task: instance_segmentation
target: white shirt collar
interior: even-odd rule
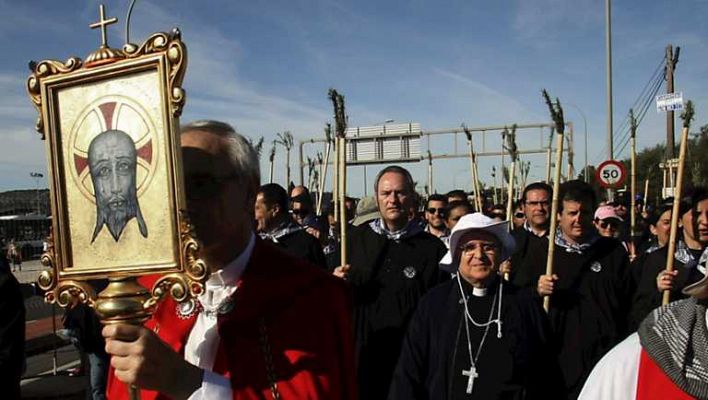
[[[221,287],[226,287],[235,286],[242,275],[251,257],[255,244],[255,235],[251,233],[249,241],[244,250],[231,262],[222,268],[214,272],[212,272],[206,283],[207,289],[213,289]]]
[[[485,287],[473,287],[472,294],[476,297],[483,297],[487,295],[487,288]]]

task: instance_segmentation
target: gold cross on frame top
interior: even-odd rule
[[[106,49],[107,45],[107,37],[106,28],[108,25],[116,23],[118,21],[116,17],[106,19],[104,5],[100,4],[99,8],[100,16],[100,20],[88,26],[92,29],[99,28],[101,29],[102,42],[101,47]]]

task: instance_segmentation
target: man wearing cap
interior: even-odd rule
[[[708,245],[708,191],[704,188],[696,188],[684,198],[679,210],[682,229],[674,255],[674,269],[671,273],[665,270],[668,250],[666,246],[655,251],[647,256],[642,267],[642,273],[632,306],[631,319],[635,327],[653,309],[661,305],[663,290],[671,290],[671,300],[686,298],[680,291],[685,287],[702,279],[706,272],[705,265],[702,259],[708,258],[708,254],[704,251]]]
[[[271,183],[260,186],[256,198],[254,215],[257,223],[257,232],[262,239],[270,241],[283,248],[289,253],[323,268],[327,265],[319,240],[305,232],[304,228],[291,220],[287,212],[288,199],[286,190],[276,183]]]
[[[706,305],[708,300],[708,277],[704,277],[698,282],[685,288],[683,292],[688,298],[674,302],[656,309],[642,322],[637,332],[625,339],[602,358],[590,375],[579,398],[583,400],[661,400],[708,399],[708,317]]]
[[[576,399],[587,376],[596,362],[609,350],[627,335],[627,319],[631,289],[627,254],[620,242],[614,239],[598,236],[592,224],[596,201],[594,191],[588,184],[574,179],[560,185],[558,209],[558,228],[555,234],[555,248],[553,258],[553,275],[546,275],[548,238],[531,237],[529,244],[530,253],[514,280],[520,286],[533,288],[539,300],[550,295],[549,317],[559,348],[558,358],[569,399]]]
[[[358,359],[357,372],[361,399],[374,400],[386,398],[407,326],[420,298],[444,277],[437,264],[446,251],[445,245],[436,237],[426,232],[410,212],[417,203],[417,195],[412,177],[406,169],[398,166],[388,166],[377,175],[374,186],[378,207],[379,217],[354,229],[348,237],[349,264],[335,268],[334,274],[347,280],[353,286],[355,307],[354,314]]]
[[[511,255],[514,249],[514,240],[508,231],[508,222],[498,222],[480,213],[464,215],[451,233],[450,250],[440,262],[441,269],[456,275],[453,279],[434,288],[422,299],[409,326],[392,382],[389,399],[447,399],[464,398],[487,399],[533,399],[542,398],[555,399],[563,397],[563,387],[557,364],[549,344],[550,329],[547,318],[538,302],[533,301],[530,292],[521,290],[500,278],[498,271],[500,263]]]

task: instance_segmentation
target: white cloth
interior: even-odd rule
[[[211,372],[217,353],[219,341],[216,310],[221,303],[235,292],[238,281],[242,275],[251,257],[255,244],[255,235],[252,234],[248,244],[242,253],[234,260],[223,268],[211,274],[205,285],[205,292],[198,299],[205,311],[198,314],[197,319],[189,335],[185,348],[185,360],[204,370],[202,386],[190,396],[189,400],[232,398],[232,394],[229,380],[225,377]]]
[[[585,383],[578,400],[627,400],[636,399],[637,384],[641,352],[641,345],[636,331],[608,352],[596,365]]]
[[[615,400],[636,399],[640,361],[642,347],[637,333],[635,332],[616,346],[601,359],[596,365],[585,383],[578,400]],[[705,317],[706,326],[708,326],[708,311]]]

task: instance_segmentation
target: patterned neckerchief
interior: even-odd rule
[[[259,232],[260,237],[265,240],[269,240],[275,243],[279,243],[280,239],[283,237],[300,230],[304,228],[297,224],[289,220],[282,223],[277,227],[269,232]]]
[[[387,238],[398,242],[409,237],[414,236],[423,231],[423,228],[417,219],[409,220],[405,227],[399,230],[393,232],[388,229],[382,219],[378,218],[369,223],[369,227],[376,233],[387,237]]]
[[[596,234],[592,234],[586,242],[577,244],[571,243],[567,240],[559,227],[556,229],[555,242],[556,245],[564,248],[567,252],[571,253],[584,254],[600,237]]]

